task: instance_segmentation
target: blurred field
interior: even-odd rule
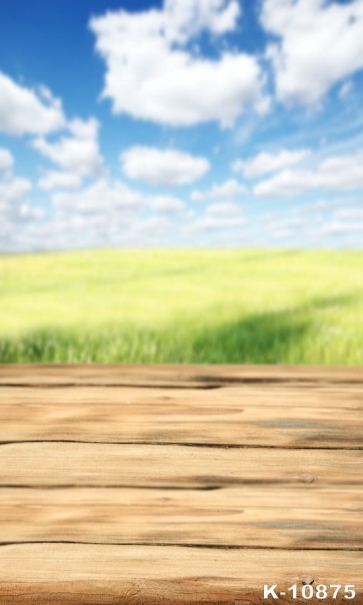
[[[363,251],[337,251],[189,249],[139,249],[135,250],[100,250],[24,255],[0,256],[0,362],[110,362],[256,363],[363,365]]]

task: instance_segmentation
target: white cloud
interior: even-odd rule
[[[0,172],[3,173],[0,182],[0,237],[1,239],[10,237],[12,232],[20,225],[43,216],[43,212],[41,208],[32,205],[29,200],[29,195],[33,188],[32,182],[25,178],[14,176],[12,170],[14,159],[11,153],[5,149],[0,149]]]
[[[41,135],[61,129],[65,125],[65,121],[60,100],[53,97],[49,91],[43,87],[39,89],[39,94],[14,82],[11,78],[0,72],[0,130],[8,134],[18,135],[27,134],[36,134]]]
[[[170,233],[172,224],[170,219],[166,217],[162,216],[154,216],[147,219],[140,221],[134,223],[132,227],[132,234],[139,236],[141,235],[143,239],[142,240],[144,244],[153,243],[157,243],[159,237]],[[149,237],[149,241],[145,241],[145,237]]]
[[[241,172],[246,178],[253,178],[264,174],[282,169],[282,168],[296,164],[300,162],[310,154],[310,150],[305,149],[293,151],[283,149],[275,153],[262,152],[255,157],[245,160],[236,160],[232,165],[232,170],[235,172]]]
[[[272,59],[276,80],[277,98],[285,104],[310,104],[316,102],[337,82],[351,75],[356,71],[363,68],[363,0],[354,0],[348,3],[326,2],[326,0],[264,0],[261,16],[261,23],[266,31],[280,38],[279,42],[270,45],[267,55]]]
[[[337,156],[329,158],[320,163],[315,171],[311,170],[287,169],[279,173],[271,178],[261,182],[254,187],[254,193],[258,196],[294,196],[310,189],[320,189],[328,191],[347,191],[363,187],[363,173],[362,169],[363,161],[363,151],[359,151],[354,154],[343,156]]]
[[[38,188],[46,190],[52,190],[60,188],[64,188],[69,189],[78,188],[82,182],[82,178],[79,174],[70,172],[46,171],[45,175],[39,179],[38,184]]]
[[[338,95],[340,99],[344,99],[350,95],[353,89],[353,84],[351,80],[348,80],[343,83],[339,90]]]
[[[173,42],[186,43],[190,38],[199,34],[202,30],[206,30],[216,35],[221,35],[227,32],[235,29],[237,20],[241,13],[240,5],[237,0],[166,0],[164,4],[164,18],[166,25],[166,36]]]
[[[142,180],[153,185],[162,185],[168,187],[177,186],[191,183],[202,177],[210,168],[209,162],[205,158],[193,156],[187,153],[176,150],[168,149],[164,150],[156,148],[135,146],[122,153],[120,157],[123,171],[129,178]]]
[[[273,234],[285,232],[289,231],[291,234],[291,230],[303,227],[309,224],[309,220],[307,218],[295,216],[294,215],[285,217],[277,216],[276,215],[275,220],[271,220],[271,217],[266,221],[268,228]]]
[[[181,212],[185,207],[184,203],[179,199],[173,196],[159,195],[161,196],[155,196],[151,197],[150,201],[150,205],[152,209],[158,212],[164,213]]]
[[[171,239],[178,235],[178,225],[165,215],[153,216],[142,220],[139,216],[110,209],[109,213],[93,214],[62,213],[53,218],[40,221],[26,221],[11,224],[0,222],[0,238],[2,250],[13,251],[44,250],[84,248],[111,246],[119,247],[124,246],[131,247],[168,245]]]
[[[28,179],[17,177],[12,177],[4,181],[0,181],[0,223],[4,224],[28,220],[39,216],[40,209],[31,206],[28,202],[28,196],[32,189],[32,184]]]
[[[363,219],[359,222],[343,222],[335,220],[326,223],[319,229],[317,233],[321,236],[331,235],[335,236],[346,235],[350,235],[360,233],[363,237]]]
[[[64,213],[97,214],[108,214],[111,210],[134,211],[139,209],[146,204],[145,196],[141,193],[131,189],[124,184],[118,181],[111,183],[104,179],[100,179],[88,187],[81,191],[73,192],[55,193],[52,198],[55,209]]]
[[[332,157],[325,160],[320,164],[318,171],[318,176],[319,184],[328,189],[347,190],[363,186],[363,172],[362,168],[363,164],[363,150],[350,155]]]
[[[238,218],[234,217],[214,216],[208,216],[208,215],[196,220],[194,224],[191,226],[191,230],[214,231],[220,231],[228,229],[236,229],[245,225],[247,221],[242,217]]]
[[[229,202],[219,202],[208,205],[205,209],[204,213],[201,217],[197,218],[191,226],[191,231],[221,231],[235,229],[245,225],[247,221],[243,215],[243,210],[241,206],[235,203]]]
[[[275,196],[295,196],[310,188],[314,188],[313,177],[314,175],[308,171],[286,169],[271,178],[257,184],[254,188],[255,195],[264,197]]]
[[[103,161],[98,148],[98,142],[97,138],[99,125],[97,121],[93,118],[84,121],[77,118],[68,123],[68,128],[73,136],[67,137],[63,136],[58,141],[50,143],[43,137],[39,137],[32,142],[32,147],[61,168],[64,172],[47,171],[44,177],[40,179],[38,184],[40,188],[49,189],[57,187],[76,187],[80,185],[83,177],[98,177],[102,172],[102,167]]]
[[[341,221],[363,222],[363,207],[350,207],[346,208],[341,208],[333,212],[333,216],[334,220]]]
[[[195,190],[191,193],[191,201],[202,201],[206,199],[231,198],[246,192],[246,188],[235,180],[234,179],[230,179],[220,185],[213,185],[211,189],[205,191]]]
[[[142,209],[149,209],[162,214],[169,214],[182,211],[185,207],[184,203],[179,198],[169,195],[148,195],[129,187],[120,181],[109,181],[105,178],[102,178],[82,190],[74,192],[57,192],[53,194],[52,199],[55,210],[62,216],[106,217],[113,222],[116,216],[124,218],[134,216]]]
[[[8,224],[6,230],[6,240],[4,237],[4,244],[3,249],[11,251],[16,250],[41,250],[74,248],[92,245],[102,245],[102,237],[99,237],[98,231],[102,229],[102,217],[84,216],[73,215],[40,221],[29,221],[22,224]]]
[[[324,223],[314,230],[316,236],[320,237],[331,236],[352,236],[360,234],[363,236],[363,208],[358,206],[350,206],[346,207],[341,207],[336,210],[334,210],[328,220],[324,221]],[[350,203],[353,201],[348,199],[347,198],[346,203]],[[345,202],[341,199],[341,203]]]
[[[1,207],[16,205],[32,190],[32,184],[29,180],[22,178],[13,178],[12,180],[0,182],[0,201]]]
[[[267,111],[269,102],[262,94],[263,79],[261,70],[256,58],[245,53],[225,52],[216,60],[201,57],[187,47],[188,43],[204,29],[215,35],[221,35],[236,28],[240,10],[237,0],[165,0],[163,9],[129,13],[125,11],[107,12],[104,16],[91,18],[90,27],[96,36],[96,48],[106,63],[105,84],[102,97],[111,99],[114,113],[125,113],[137,118],[174,126],[187,126],[217,120],[224,127],[230,127],[247,106],[252,106],[258,111]]]
[[[6,149],[0,148],[0,172],[4,172],[8,171],[12,169],[14,163],[14,159],[11,153]]]
[[[92,139],[97,139],[99,128],[99,122],[94,118],[92,117],[87,120],[83,120],[79,118],[75,118],[68,123],[68,127],[69,129],[76,139],[83,139],[87,140]]]
[[[242,208],[240,205],[230,202],[221,202],[219,203],[210,204],[210,205],[206,207],[205,212],[206,215],[215,216],[234,216],[242,214]]]

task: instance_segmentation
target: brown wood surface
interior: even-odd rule
[[[340,485],[353,484],[361,486],[363,473],[363,450],[286,450],[278,448],[228,448],[208,446],[190,446],[69,443],[38,442],[0,445],[0,486],[39,487],[75,486],[80,487],[118,487],[207,488],[216,488],[224,486],[256,484],[291,484]]]
[[[212,491],[175,489],[168,492],[164,489],[116,488],[21,489],[7,488],[1,490],[0,517],[0,534],[4,543],[41,542],[67,542],[84,543],[231,546],[263,548],[330,549],[352,550],[362,548],[363,512],[363,492],[358,486],[329,487],[253,486],[217,489]]]
[[[363,368],[323,368],[268,366],[115,366],[22,366],[0,365],[0,605],[184,605],[200,603],[207,605],[260,605],[264,603],[346,603],[344,587],[353,583],[356,594],[353,605],[363,605]],[[327,584],[330,599],[304,599],[301,595],[303,584]],[[278,584],[279,599],[263,599],[263,584]],[[343,584],[338,598],[332,601],[329,584]],[[299,598],[293,599],[287,588],[296,583]]]
[[[283,447],[350,448],[363,447],[362,415],[363,409],[363,385],[319,385],[304,387],[295,383],[264,383],[221,387],[213,389],[189,389],[122,387],[56,387],[46,390],[39,387],[27,388],[2,387],[0,406],[0,442],[20,441],[67,440],[112,443],[195,443]]]
[[[363,367],[357,367],[257,365],[224,364],[226,365],[210,364],[191,365],[187,364],[160,364],[156,365],[130,364],[23,364],[0,364],[0,384],[6,385],[47,386],[65,385],[116,386],[169,386],[180,388],[189,388],[193,386],[201,388],[209,388],[226,384],[245,383],[288,383],[292,381],[313,384],[320,383],[363,384]]]
[[[73,544],[31,544],[4,546],[0,562],[2,605],[105,605],[145,605],[180,605],[202,603],[206,605],[244,605],[268,603],[334,603],[338,605],[349,603],[345,598],[320,600],[290,599],[282,596],[277,600],[263,600],[263,586],[278,584],[278,591],[285,591],[294,583],[300,590],[304,583],[326,584],[354,585],[357,597],[351,603],[361,605],[363,589],[362,572],[362,555],[358,552],[272,550],[268,549],[225,549],[148,546],[85,545]]]
[[[75,544],[31,544],[3,546],[0,560],[1,594],[1,605],[124,605],[180,605],[202,603],[206,605],[244,605],[268,603],[326,603],[339,605],[349,603],[361,605],[363,592],[362,569],[362,555],[358,552],[272,550],[268,549],[226,549],[150,546],[83,545]],[[289,599],[280,595],[279,600],[263,599],[263,584],[277,585],[280,593],[295,583],[300,593],[303,584],[312,582],[312,586],[336,584],[354,584],[356,593],[356,600],[349,601],[343,598],[322,600]]]

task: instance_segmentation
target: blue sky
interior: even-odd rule
[[[156,2],[144,0],[79,0],[73,3],[62,0],[21,0],[0,4],[0,252],[102,247],[197,246],[343,248],[363,248],[363,0],[167,0]]]

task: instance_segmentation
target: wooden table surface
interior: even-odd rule
[[[363,603],[363,368],[222,365],[1,365],[0,374],[0,605],[249,605],[268,603]]]

